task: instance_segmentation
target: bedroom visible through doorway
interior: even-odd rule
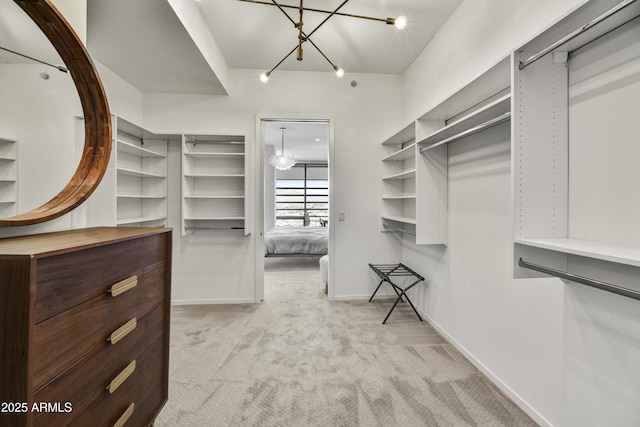
[[[273,120],[263,120],[264,163],[263,198],[263,229],[265,286],[271,286],[274,276],[286,271],[286,276],[293,278],[292,283],[304,277],[319,278],[323,285],[322,290],[326,290],[328,281],[329,232],[330,228],[329,213],[330,190],[329,179],[330,124],[328,120]],[[282,166],[273,157],[282,155],[295,157],[295,164]],[[273,293],[267,289],[263,289],[264,298],[268,299]]]

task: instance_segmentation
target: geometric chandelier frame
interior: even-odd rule
[[[270,2],[258,0],[237,0],[240,1],[277,7],[288,19],[298,31],[298,42],[275,66],[261,75],[260,79],[264,84],[268,81],[273,71],[295,52],[297,52],[296,60],[303,61],[303,44],[309,42],[324,58],[331,66],[339,78],[344,77],[344,70],[332,62],[310,37],[329,20],[334,16],[343,16],[382,22],[389,25],[393,25],[399,29],[404,29],[407,24],[407,19],[403,15],[396,18],[378,18],[339,12],[340,10],[349,0],[344,0],[335,10],[331,11],[303,7],[303,0],[299,0],[299,6],[286,5],[278,3],[278,1],[274,0]],[[305,11],[327,14],[329,15],[308,34],[303,30],[303,16]],[[297,9],[299,17],[297,22],[285,11],[285,8],[293,9]]]

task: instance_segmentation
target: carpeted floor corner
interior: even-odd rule
[[[425,322],[419,322],[407,304],[397,307],[386,325],[380,324],[390,307],[389,301],[328,302],[316,262],[298,261],[269,262],[265,277],[265,302],[258,304],[173,307],[172,319],[169,401],[156,419],[155,427],[234,426],[404,426],[536,426],[534,422]]]

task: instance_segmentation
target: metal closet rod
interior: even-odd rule
[[[421,148],[420,152],[435,148],[441,145],[449,143],[463,138],[479,132],[486,129],[497,125],[509,120],[511,116],[511,112],[507,112],[499,116],[489,120],[479,125],[440,141],[434,144]]]
[[[596,25],[610,17],[636,1],[637,0],[625,0],[602,14],[591,21],[585,24],[551,45],[534,55],[524,61],[519,61],[519,70],[522,70],[542,57],[546,55],[560,46],[568,42],[592,27]]]
[[[473,110],[480,109],[476,107],[481,106],[491,100],[505,95],[510,94],[510,85],[504,88],[489,96],[473,105],[470,106],[464,110],[452,115],[444,120],[445,126],[457,121],[466,113]]]
[[[640,292],[601,281],[584,277],[550,268],[527,262],[520,258],[518,263],[519,267],[525,268],[547,274],[596,288],[630,298],[640,300]]]

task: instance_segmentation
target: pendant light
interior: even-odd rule
[[[284,146],[285,132],[286,128],[282,127],[280,128],[282,137],[281,148],[281,155],[274,154],[270,156],[268,160],[271,166],[279,170],[289,170],[296,164],[296,160],[295,155],[291,154],[285,154],[284,150]]]

